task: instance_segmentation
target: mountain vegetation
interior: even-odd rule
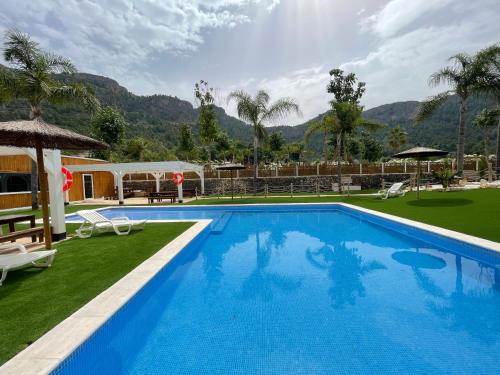
[[[197,125],[199,110],[189,102],[173,96],[163,95],[142,96],[133,94],[113,80],[105,77],[83,73],[77,73],[72,75],[60,74],[55,76],[64,83],[81,83],[91,88],[103,106],[111,106],[118,110],[128,123],[125,138],[141,137],[145,139],[153,139],[166,148],[172,149],[178,146],[182,124],[189,125],[194,139],[199,143],[199,129]],[[392,151],[385,141],[392,128],[399,126],[407,135],[406,148],[419,144],[454,151],[457,145],[458,101],[457,96],[451,96],[432,116],[418,124],[414,121],[420,102],[416,101],[395,102],[363,111],[363,118],[388,125],[372,136],[386,145],[385,154],[390,155]],[[54,105],[46,103],[43,110],[43,116],[46,121],[77,131],[83,134],[91,135],[91,116],[88,112],[73,105]],[[496,104],[494,100],[481,96],[474,96],[468,99],[468,110],[465,120],[465,154],[478,153],[483,151],[484,132],[474,131],[473,119],[485,108],[494,108]],[[229,138],[248,146],[252,144],[254,131],[251,126],[229,115],[221,107],[214,107],[220,128]],[[321,120],[327,113],[323,113],[305,123],[295,126],[279,126],[268,128],[268,134],[280,133],[286,143],[302,143],[310,123]],[[0,121],[19,119],[28,119],[30,115],[28,104],[25,99],[15,99],[6,103],[0,103]],[[323,151],[324,142],[323,133],[312,134],[306,145],[307,159],[314,160],[319,159]],[[493,152],[496,130],[493,126],[487,135],[489,152]]]

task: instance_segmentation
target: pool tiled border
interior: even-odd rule
[[[0,375],[15,375],[48,374],[53,370],[127,302],[150,280],[183,249],[206,228],[210,225],[212,220],[197,220],[192,226],[109,288],[107,289],[41,337],[31,345],[0,367]]]
[[[54,369],[79,346],[107,321],[112,315],[126,303],[151,279],[210,224],[213,220],[196,220],[195,224],[112,286],[100,294],[84,306],[44,335],[34,343],[0,367],[0,375],[9,374],[48,374]],[[496,252],[500,254],[500,243],[468,235],[458,232],[365,208],[341,202],[326,203],[298,203],[272,204],[266,203],[225,205],[221,207],[278,206],[339,206],[412,227]],[[195,208],[213,207],[212,205],[186,205],[181,208]],[[193,222],[193,220],[152,220],[152,222],[173,222],[188,221]],[[136,208],[145,208],[149,206],[132,206]],[[99,209],[117,208],[112,206]],[[169,207],[174,211],[178,206]]]

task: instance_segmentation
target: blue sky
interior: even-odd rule
[[[3,1],[0,16],[0,32],[12,27],[30,33],[44,48],[71,58],[80,71],[109,76],[136,94],[169,94],[194,102],[193,84],[200,79],[208,80],[217,91],[217,103],[234,115],[234,108],[225,101],[228,91],[241,88],[252,93],[259,89],[268,90],[273,98],[292,95],[302,107],[303,118],[291,117],[284,122],[291,125],[300,123],[328,109],[329,96],[326,92],[329,69],[337,67],[356,73],[360,79],[368,83],[363,103],[367,108],[400,100],[420,100],[432,93],[427,84],[428,75],[446,63],[448,57],[458,52],[474,52],[486,46],[500,41],[500,4],[497,0],[208,0],[18,0]]]

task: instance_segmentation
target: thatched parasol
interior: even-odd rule
[[[65,129],[46,123],[42,119],[38,118],[33,120],[25,120],[4,122],[0,122],[0,145],[30,148],[36,148],[36,153],[39,177],[40,181],[40,190],[43,218],[44,228],[45,244],[47,249],[51,248],[52,242],[49,219],[48,204],[48,184],[44,166],[43,149],[59,149],[74,150],[105,149],[109,147],[108,145],[93,139]]]
[[[217,170],[229,170],[230,172],[231,186],[231,198],[234,199],[234,190],[233,175],[233,171],[245,169],[245,168],[246,167],[241,164],[232,164],[227,163],[229,164],[224,164],[216,167]]]
[[[412,158],[417,160],[417,199],[419,199],[420,174],[421,161],[429,158],[434,157],[444,156],[449,153],[446,151],[436,149],[417,146],[408,150],[401,152],[397,154],[393,155],[393,157],[403,159]]]

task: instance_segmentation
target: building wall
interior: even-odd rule
[[[98,198],[110,196],[114,195],[114,179],[112,174],[108,172],[75,172],[73,175],[73,185],[69,192],[69,200],[72,201],[84,200],[83,189],[83,174],[89,174],[93,176],[94,194],[94,198]],[[74,165],[97,164],[105,163],[107,162],[93,159],[89,159],[69,157],[62,156],[62,165]]]
[[[26,155],[7,155],[5,156],[0,156],[0,172],[31,172],[31,158]]]
[[[0,157],[0,172],[10,172],[31,173],[31,163],[32,159],[27,155],[6,155]],[[94,197],[98,198],[106,196],[110,196],[114,194],[114,182],[113,175],[108,172],[90,172],[84,174],[92,174],[94,186]],[[0,193],[0,209],[5,209],[21,207],[27,207],[31,205],[31,192],[17,192],[15,193]],[[74,201],[83,200],[83,173],[73,173],[73,185],[69,192],[69,200]],[[96,159],[90,159],[67,156],[62,156],[62,165],[98,164],[107,162]]]

